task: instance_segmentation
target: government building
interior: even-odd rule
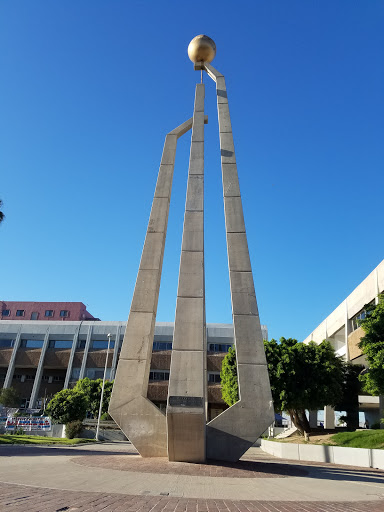
[[[101,321],[90,314],[83,303],[75,302],[12,302],[2,301],[0,326],[0,386],[5,387],[14,387],[23,399],[23,408],[41,408],[44,400],[48,400],[61,389],[73,387],[78,379],[86,377],[93,379],[102,378],[107,355],[108,333],[111,340],[107,366],[107,378],[113,380],[115,373],[126,326],[126,322],[118,321]],[[211,324],[207,323],[207,359],[208,409],[209,421],[227,407],[221,398],[220,373],[222,361],[229,347],[233,346],[233,326],[229,324]],[[170,323],[156,323],[147,397],[161,409],[166,407],[174,324]],[[263,339],[268,339],[267,326],[262,326]]]

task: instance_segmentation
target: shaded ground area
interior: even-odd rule
[[[384,449],[384,430],[359,430],[351,432],[343,431],[335,432],[334,430],[326,431],[319,431],[315,430],[310,434],[309,441],[307,441],[297,432],[287,438],[281,439],[275,439],[275,441],[286,443],[305,444],[312,444],[319,445],[324,444],[336,446],[340,446],[360,448],[377,449]]]
[[[125,511],[158,512],[288,512],[384,512],[384,502],[314,502],[294,502],[235,500],[190,499],[161,496],[138,496],[85,492],[77,492],[38,488],[19,485],[0,484],[0,510],[10,512],[26,511],[31,512],[121,512]]]
[[[119,455],[110,455],[109,457],[97,456],[86,456],[71,458],[71,462],[89,467],[100,467],[123,471],[131,471],[143,473],[174,474],[196,476],[241,478],[280,478],[298,476],[304,476],[309,473],[303,468],[287,464],[273,464],[261,462],[242,460],[236,463],[228,463],[220,461],[210,461],[206,464],[197,464],[177,462],[168,462],[168,458],[148,458],[144,459],[139,456],[128,457]]]

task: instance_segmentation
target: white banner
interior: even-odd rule
[[[6,430],[13,431],[20,428],[24,431],[51,431],[51,421],[49,417],[16,417],[8,416],[5,426]]]

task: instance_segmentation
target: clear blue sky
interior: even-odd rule
[[[200,78],[186,54],[189,41],[202,32],[216,40],[217,54],[213,64],[226,76],[245,217],[261,321],[268,325],[270,337],[306,337],[384,257],[383,214],[384,58],[384,3],[380,1],[250,1],[246,2],[100,1],[63,2],[3,0],[0,5],[0,155],[1,191],[6,219],[0,229],[0,300],[83,301],[91,313],[105,320],[125,320],[128,314],[158,170],[165,134],[192,115],[195,84]],[[231,322],[231,316],[224,229],[218,133],[214,83],[206,76],[206,110],[210,120],[206,128],[206,274],[207,318],[209,322]],[[174,317],[190,136],[184,136],[179,142],[158,316],[158,321],[173,321]]]

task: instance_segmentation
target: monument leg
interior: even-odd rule
[[[168,456],[171,461],[205,462],[205,438],[206,418],[205,409],[206,371],[205,320],[204,267],[204,211],[203,200],[204,174],[204,84],[197,84],[195,98],[186,202],[175,321],[168,393],[167,421],[168,435]]]
[[[167,440],[166,417],[147,397],[147,393],[159,292],[173,176],[177,139],[192,127],[192,118],[168,134],[166,138],[148,226],[133,297],[110,402],[109,413],[124,433],[143,457],[167,456]]]
[[[237,365],[239,392],[239,401],[207,424],[207,457],[213,459],[237,461],[245,452],[269,426],[275,419],[267,366],[248,249],[239,185],[227,94],[224,76],[210,65],[206,62],[194,66],[198,69],[202,67],[216,83],[224,202],[228,260]]]

